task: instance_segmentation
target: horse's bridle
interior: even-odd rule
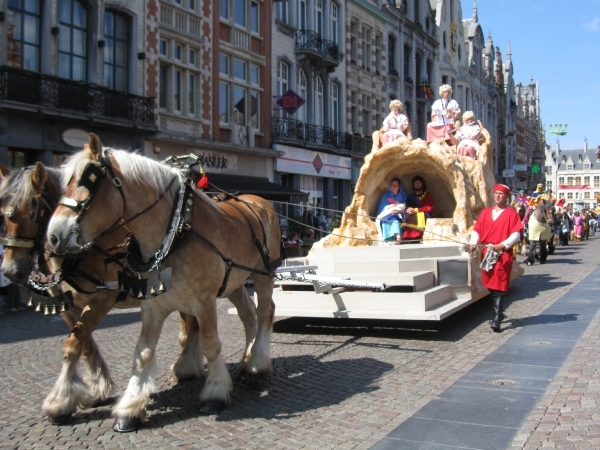
[[[28,213],[28,217],[30,221],[39,225],[37,233],[34,238],[15,236],[12,235],[0,236],[0,244],[7,247],[30,248],[34,251],[36,247],[41,246],[41,242],[49,220],[53,210],[48,192],[38,192],[31,201],[35,200],[34,209]],[[18,210],[18,206],[10,206],[4,213],[4,217],[9,220],[17,214]]]
[[[87,198],[83,200],[77,200],[63,195],[57,204],[70,208],[77,213],[75,221],[78,226],[81,222],[85,214],[96,195],[102,182],[109,173],[112,180],[112,184],[118,189],[123,201],[123,209],[126,210],[126,201],[125,196],[120,179],[116,176],[108,154],[108,149],[103,152],[100,162],[95,161],[88,163],[84,169],[78,182],[78,187],[84,187],[88,190],[89,194]],[[154,207],[165,195],[177,178],[175,176],[167,187],[152,204],[138,212],[128,219],[118,218],[107,230],[103,232],[95,239],[81,246],[83,250],[89,250],[97,241],[144,214]]]

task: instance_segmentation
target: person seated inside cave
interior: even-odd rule
[[[464,124],[456,131],[450,141],[457,146],[457,155],[469,157],[473,159],[477,159],[477,153],[480,146],[479,141],[481,137],[481,129],[475,118],[475,114],[471,111],[466,111],[462,116]]]
[[[423,232],[427,218],[433,217],[434,203],[433,196],[427,190],[427,186],[423,177],[418,175],[412,178],[413,193],[406,198],[406,208],[403,221],[403,239],[408,242],[416,243],[422,241]]]
[[[409,127],[408,118],[404,112],[402,102],[396,99],[391,101],[389,105],[390,111],[389,115],[384,120],[382,130],[381,139],[382,145],[396,140],[400,138],[407,137],[405,133]]]
[[[399,178],[393,178],[390,183],[389,190],[383,194],[378,205],[376,223],[381,240],[386,241],[390,241],[398,244],[402,242],[402,235],[401,224],[406,203],[407,195],[403,188]]]

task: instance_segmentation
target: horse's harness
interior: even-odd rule
[[[42,311],[46,314],[53,314],[63,312],[73,307],[73,300],[70,292],[61,292],[55,296],[50,296],[48,292],[64,281],[79,293],[88,294],[93,294],[105,288],[104,283],[78,267],[81,257],[72,257],[64,258],[59,269],[51,275],[45,275],[40,267],[40,258],[44,253],[43,241],[45,232],[52,213],[56,208],[57,204],[55,200],[60,193],[59,188],[50,181],[45,184],[44,190],[36,193],[32,199],[32,208],[28,214],[28,219],[39,226],[35,238],[9,235],[0,237],[0,244],[8,247],[31,248],[30,255],[33,265],[33,270],[28,280],[28,284],[33,290],[29,290],[30,306],[35,306],[36,311]],[[88,291],[84,289],[76,282],[74,278],[82,278],[101,288],[94,291]],[[105,264],[109,263],[114,256],[108,253],[116,248],[106,249],[94,245],[94,250],[106,256]],[[19,207],[15,205],[8,207],[4,213],[4,217],[11,221],[18,212]]]
[[[176,200],[173,204],[169,226],[160,248],[149,261],[144,262],[138,245],[133,237],[122,262],[124,271],[119,273],[119,288],[122,294],[118,300],[124,300],[127,295],[140,299],[144,299],[154,297],[169,290],[171,286],[171,267],[161,271],[162,262],[175,250],[177,242],[176,237],[182,237],[185,232],[189,232],[204,243],[222,259],[227,267],[222,284],[217,294],[218,297],[225,291],[231,271],[236,268],[250,272],[274,277],[274,271],[281,263],[281,259],[271,260],[268,249],[266,232],[262,221],[256,212],[247,203],[243,202],[256,217],[262,229],[263,241],[258,238],[247,215],[238,206],[230,204],[241,213],[247,223],[266,270],[260,270],[237,263],[225,255],[211,241],[194,229],[191,224],[193,205],[195,173],[200,167],[199,158],[193,154],[171,157],[161,162],[178,170],[180,175],[174,178],[153,203],[127,219],[120,218],[96,239],[84,245],[84,249],[88,248],[103,237],[150,211],[169,192],[175,181],[179,180]],[[87,198],[80,201],[64,196],[60,199],[59,204],[73,209],[77,214],[75,221],[78,226],[96,195],[103,180],[109,174],[113,185],[121,194],[124,210],[126,203],[125,196],[120,179],[116,176],[107,149],[102,154],[100,161],[89,163],[82,173],[78,186],[87,188],[89,194]],[[228,195],[229,198],[240,201],[235,195]]]

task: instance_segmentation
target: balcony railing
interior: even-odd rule
[[[344,132],[339,132],[329,127],[307,124],[301,121],[294,119],[274,117],[271,121],[271,139],[273,143],[282,142],[294,143],[310,147],[310,146],[327,147],[333,150],[346,150],[354,153],[365,154],[371,153],[372,145],[372,139],[354,135]]]
[[[310,59],[319,59],[326,66],[336,67],[340,62],[343,56],[339,50],[338,44],[333,41],[324,39],[322,37],[319,33],[309,30],[298,30],[296,33],[296,53],[304,53]]]
[[[84,82],[70,80],[26,71],[2,65],[0,69],[0,99],[34,105],[50,107],[104,117],[122,119],[145,124],[154,124],[154,99],[112,90]]]

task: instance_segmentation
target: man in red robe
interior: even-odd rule
[[[434,200],[432,195],[427,190],[425,181],[422,177],[417,175],[412,180],[413,193],[407,198],[404,223],[411,226],[403,226],[403,239],[415,242],[421,239],[423,231],[416,228],[418,222],[417,217],[417,213],[424,213],[425,219],[432,216],[434,205]]]
[[[482,281],[492,295],[494,307],[494,317],[490,324],[493,331],[498,333],[501,329],[500,325],[503,314],[503,298],[508,290],[513,262],[513,253],[512,248],[520,239],[520,233],[523,228],[519,215],[512,207],[508,207],[508,200],[510,196],[510,188],[502,184],[495,184],[494,189],[494,198],[496,205],[483,210],[478,218],[471,236],[470,247],[471,252],[475,251],[478,243],[484,245],[482,252],[482,259],[485,256],[488,244],[492,244],[494,251],[500,253],[498,260],[489,271],[482,270]]]

